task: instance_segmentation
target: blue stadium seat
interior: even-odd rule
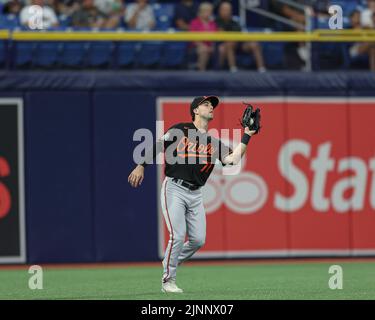
[[[171,3],[156,3],[152,5],[155,16],[168,15],[166,16],[173,17],[174,15],[175,5],[172,1]]]
[[[347,17],[351,14],[351,12],[355,10],[359,7],[360,3],[356,0],[331,0],[330,3],[330,5],[340,5],[343,10],[343,14],[346,18]]]
[[[4,66],[3,65],[5,64],[6,56],[6,46],[5,41],[0,41],[0,65]]]
[[[71,24],[71,20],[72,20],[70,16],[62,15],[61,15],[58,17],[59,21],[59,25],[62,27],[69,27]]]
[[[344,61],[343,68],[346,69],[363,69],[368,70],[369,68],[369,58],[368,54],[362,54],[355,57],[351,57],[349,52],[351,47],[354,43],[343,43],[342,45],[343,49],[343,53]]]
[[[260,45],[262,45],[262,51],[265,62],[267,68],[279,68],[283,66],[284,66],[284,55],[285,43],[281,42],[264,42]]]
[[[67,42],[63,44],[61,54],[59,57],[59,63],[63,66],[68,67],[79,68],[83,66],[84,66],[86,50],[86,43],[78,42]]]
[[[88,49],[87,62],[89,66],[94,67],[102,67],[110,65],[112,59],[113,47],[113,43],[109,41],[99,41],[95,42],[90,42]]]
[[[164,31],[170,29],[172,25],[172,18],[171,18],[166,15],[163,15],[156,18],[156,24],[155,29],[158,30]]]
[[[19,21],[17,16],[13,14],[3,15],[0,14],[0,28],[7,29],[14,29],[20,26]]]
[[[325,42],[321,43],[317,42],[312,44],[312,66],[314,71],[325,70],[340,69],[344,69],[346,64],[345,61],[344,49],[345,43]]]
[[[137,57],[137,64],[142,67],[155,67],[160,63],[163,44],[160,42],[143,42],[141,46],[139,54]]]
[[[55,65],[57,63],[60,50],[61,50],[62,44],[61,42],[39,42],[36,47],[36,50],[35,55],[33,59],[34,63],[33,64],[40,67],[51,67]]]
[[[174,4],[161,4],[155,3],[157,4],[153,4],[153,8],[155,16],[156,22],[156,29],[159,30],[165,30],[169,29],[172,25],[173,18],[174,14]]]
[[[237,64],[239,67],[246,68],[254,67],[255,65],[255,61],[252,55],[250,54],[241,53],[236,56]]]
[[[32,63],[34,52],[36,47],[36,43],[34,42],[24,41],[26,42],[17,42],[13,44],[14,46],[15,54],[14,63],[16,67],[23,67],[30,66]]]
[[[162,67],[171,68],[180,68],[186,65],[187,61],[187,43],[185,42],[166,42],[163,47],[161,59],[160,64]]]
[[[123,42],[118,45],[117,52],[117,65],[120,67],[129,67],[134,65],[136,60],[136,55],[138,51],[139,47],[139,44],[135,42]]]
[[[285,52],[284,54],[285,43],[281,42],[261,42],[260,45],[261,45],[263,57],[265,62],[266,68],[275,69],[282,68],[285,64]],[[256,63],[254,57],[252,53],[245,53],[241,51],[240,52],[237,57],[238,65],[246,68],[255,67]]]

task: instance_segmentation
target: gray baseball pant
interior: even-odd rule
[[[174,182],[171,177],[166,177],[163,182],[161,193],[161,206],[166,224],[170,234],[170,238],[166,250],[163,262],[163,282],[176,279],[176,270],[178,265],[188,259],[200,248],[204,245],[206,234],[206,217],[203,202],[201,189],[193,191]],[[185,242],[186,233],[189,240]]]

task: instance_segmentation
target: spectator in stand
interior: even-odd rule
[[[361,55],[369,55],[369,60],[370,70],[375,72],[375,44],[370,42],[359,42],[354,44],[350,47],[349,52],[351,58],[356,58]],[[351,13],[350,17],[351,27],[353,29],[363,29],[369,28],[370,24],[370,20],[367,21],[362,19],[363,17],[363,12],[356,10]],[[371,23],[375,23],[375,11],[372,15]],[[364,25],[361,23],[367,23]]]
[[[97,8],[108,17],[106,24],[107,29],[108,28],[115,28],[119,26],[120,24],[121,19],[124,15],[125,12],[124,7],[122,0],[94,0],[94,3]]]
[[[361,14],[360,20],[361,22],[361,26],[364,28],[374,28],[375,26],[374,22],[373,15],[375,12],[375,0],[367,0],[367,8],[362,11]]]
[[[129,4],[126,9],[125,16],[125,21],[129,28],[132,29],[145,31],[146,30],[152,30],[155,26],[156,22],[152,6],[149,5],[147,0],[137,0],[136,3]]]
[[[212,19],[213,7],[211,3],[207,2],[202,2],[199,7],[197,18],[191,21],[190,26],[190,31],[197,32],[213,32],[217,31],[216,23]],[[194,42],[193,45],[195,47],[198,57],[198,70],[205,71],[209,62],[210,58],[214,51],[214,43],[207,41],[202,41],[198,42]]]
[[[293,27],[285,25],[285,31],[305,31],[306,26],[306,22],[307,16],[305,16],[305,10],[309,9],[308,11],[314,16],[324,17],[328,17],[328,8],[330,3],[329,0],[297,0],[293,1],[296,6],[276,0],[271,0],[271,10],[280,15],[284,16],[292,22],[299,24],[299,26]],[[309,53],[306,46],[304,42],[299,42],[296,49],[299,58],[305,63],[306,63],[309,56]],[[291,43],[287,46],[294,46],[296,45]]]
[[[237,22],[233,20],[232,11],[232,6],[229,1],[225,1],[220,4],[218,12],[218,16],[216,20],[216,25],[220,31],[233,32],[237,32],[241,31],[241,26]],[[224,42],[219,45],[219,59],[220,67],[224,67],[223,66],[226,60],[227,60],[229,67],[231,72],[237,72],[236,55],[236,49],[239,43],[231,41],[229,42]],[[265,72],[266,70],[264,64],[263,56],[261,50],[261,46],[256,42],[246,42],[242,44],[242,49],[244,52],[253,54],[256,64],[257,68],[259,72]]]
[[[19,15],[22,9],[23,5],[23,3],[19,0],[10,0],[5,3],[3,7],[3,14],[10,14]]]
[[[79,9],[73,13],[72,18],[72,27],[85,28],[85,27],[92,28],[107,28],[107,16],[96,8],[94,4],[94,0],[82,0],[82,2]]]
[[[55,12],[59,15],[70,16],[76,11],[80,9],[80,1],[70,0],[46,0],[46,4],[53,8]]]
[[[189,31],[189,27],[190,23],[197,15],[198,6],[197,5],[193,0],[182,0],[177,4],[175,8],[174,23],[176,28],[182,31]]]
[[[55,11],[50,7],[45,5],[43,0],[32,0],[31,3],[23,8],[20,13],[20,21],[22,25],[31,29],[47,29],[53,27],[57,27],[59,24]],[[41,24],[36,17],[36,13],[31,6],[38,6],[42,8],[42,15]]]

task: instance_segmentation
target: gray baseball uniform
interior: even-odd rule
[[[205,184],[211,173],[217,160],[222,162],[225,157],[232,152],[230,148],[217,139],[201,131],[192,123],[180,123],[173,126],[166,132],[162,139],[155,143],[152,152],[147,152],[145,161],[141,165],[145,166],[153,161],[157,154],[163,150],[165,157],[165,177],[161,192],[161,206],[166,224],[170,234],[170,238],[167,246],[163,263],[163,283],[176,279],[176,270],[178,265],[188,259],[200,248],[204,245],[206,236],[206,218],[203,203],[201,187]],[[196,97],[191,104],[191,113],[194,120],[193,110],[206,100],[209,100],[214,108],[218,105],[219,101],[217,97],[212,96]],[[187,234],[188,240],[184,242]]]
[[[199,131],[193,123],[180,123],[169,129],[165,136],[164,145],[166,151],[165,177],[161,194],[161,205],[170,237],[163,262],[163,282],[176,279],[176,269],[178,265],[192,256],[204,244],[206,235],[206,220],[201,188],[206,182],[214,167],[216,159],[221,160],[227,155],[233,151],[219,140]],[[169,164],[168,159],[175,157],[184,162]],[[186,234],[189,240],[184,242]],[[172,149],[168,147],[174,142]]]
[[[206,219],[202,196],[202,192],[200,188],[196,190],[190,190],[180,184],[182,180],[177,180],[170,177],[166,177],[163,183],[161,193],[161,205],[165,221],[170,234],[170,237],[163,262],[163,280],[175,280],[177,265],[183,262],[189,258],[200,248],[204,245],[206,234]],[[188,240],[185,243],[185,236],[187,232]]]

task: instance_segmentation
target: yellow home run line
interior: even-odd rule
[[[117,32],[95,31],[91,32],[69,31],[64,32],[58,31],[15,31],[11,33],[8,31],[0,31],[0,38],[5,39],[7,38],[19,41],[236,41],[240,42],[249,41],[265,41],[270,42],[274,41],[287,42],[366,42],[375,41],[375,30],[316,30],[310,33],[302,32],[127,32],[121,31]]]

